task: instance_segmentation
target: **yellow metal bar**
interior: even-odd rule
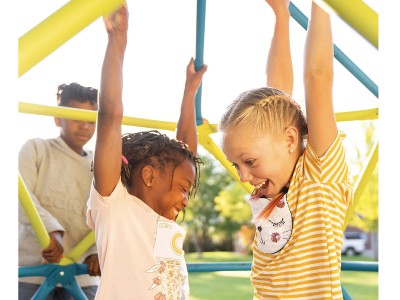
[[[35,233],[42,249],[44,249],[48,247],[50,243],[50,238],[34,204],[32,199],[20,174],[18,174],[18,193],[19,199]],[[87,250],[95,243],[94,233],[92,230],[84,239],[67,254],[60,261],[59,265],[67,265],[78,261]]]
[[[40,245],[43,250],[48,247],[50,243],[50,238],[42,221],[34,204],[23,180],[21,175],[18,173],[18,193],[19,199],[28,218],[38,239]]]
[[[337,113],[335,114],[337,123],[338,122],[348,121],[363,120],[371,120],[378,119],[378,108],[374,108],[376,109],[371,109],[358,111],[342,112]]]
[[[34,104],[19,102],[18,105],[18,110],[20,113],[37,114],[35,115],[53,116],[59,118],[70,119],[84,121],[96,122],[97,116],[97,112],[92,110],[88,110],[72,108],[68,107],[56,106],[50,106]]]
[[[378,47],[378,14],[363,1],[361,0],[321,0],[324,2],[343,20],[350,26],[355,30],[377,49]]]
[[[19,38],[19,58],[18,75],[21,76],[59,47],[82,30],[99,17],[110,13],[119,7],[125,0],[71,0],[64,6]]]
[[[220,149],[211,138],[209,135],[216,132],[216,126],[211,125],[206,123],[198,126],[198,140],[199,144],[203,146],[207,150],[223,165],[231,176],[244,187],[247,192],[252,193],[253,187],[249,183],[245,183],[241,182],[235,169],[227,159],[223,153]]]
[[[49,106],[22,102],[18,102],[18,111],[21,113],[35,114],[39,115],[52,116],[60,118],[95,122],[97,118],[97,111],[69,108],[70,107]],[[171,122],[154,120],[131,117],[124,117],[122,121],[124,125],[148,128],[155,128],[173,131],[176,129],[176,122]],[[378,108],[373,109],[363,110],[357,111],[336,113],[336,121],[340,122],[342,121],[371,120],[378,119]],[[216,124],[206,124],[211,127],[211,133],[217,132],[217,128]]]
[[[372,149],[368,158],[368,162],[362,170],[360,175],[357,179],[357,181],[354,186],[354,196],[353,205],[348,209],[345,220],[345,228],[346,228],[350,220],[353,215],[358,202],[367,185],[372,174],[376,167],[378,160],[378,142],[376,142]]]
[[[97,111],[86,110],[64,107],[46,106],[42,105],[19,102],[19,113],[25,113],[52,116],[62,118],[96,122],[97,115]],[[250,184],[241,182],[236,171],[225,157],[225,156],[209,135],[217,132],[217,125],[205,123],[198,126],[198,142],[221,163],[232,177],[244,187],[247,192],[251,193],[253,188]],[[378,161],[377,150],[377,144],[373,150],[372,155],[370,156],[368,165],[364,168],[355,187],[354,205],[350,207],[346,219],[346,223],[352,214],[360,196],[366,185]],[[161,121],[138,118],[130,117],[123,117],[123,125],[167,130],[174,131],[176,128],[176,122],[171,122]],[[370,109],[368,110],[338,113],[336,115],[337,121],[370,120],[378,118],[378,109]],[[93,237],[87,237],[90,244]],[[85,242],[81,247],[86,247]],[[73,254],[74,258],[78,255]]]
[[[52,116],[60,118],[77,120],[95,122],[97,118],[97,113],[96,111],[56,106],[48,106],[44,105],[34,104],[23,102],[18,102],[18,111],[21,113],[35,114],[39,115]],[[155,128],[173,131],[176,129],[176,123],[174,122],[161,121],[141,118],[129,117],[123,117],[122,122],[123,125],[134,126],[148,128]]]
[[[95,244],[95,235],[94,231],[90,231],[77,245],[66,254],[66,257],[70,259],[74,262],[77,262],[90,247],[94,244]]]

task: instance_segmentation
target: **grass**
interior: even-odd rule
[[[252,299],[253,293],[253,289],[250,282],[250,271],[221,271],[216,272],[193,272],[189,274],[190,292],[190,300],[208,300],[241,299]],[[374,300],[378,299],[378,273],[369,272],[342,271],[342,283],[353,300]],[[252,255],[242,255],[230,252],[204,252],[202,258],[198,257],[197,253],[187,253],[185,256],[187,263],[200,262],[209,262],[252,261]],[[363,256],[353,256],[351,257],[343,256],[342,259],[352,261],[373,261],[371,258]]]

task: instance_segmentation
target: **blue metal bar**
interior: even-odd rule
[[[188,272],[204,272],[227,271],[251,271],[251,262],[206,262],[204,263],[187,263]],[[378,272],[378,262],[352,261],[343,261],[341,265],[342,271],[353,271],[374,272]]]
[[[343,298],[345,300],[352,300],[351,296],[350,295],[347,291],[343,285],[341,285]]]
[[[75,277],[77,275],[88,274],[88,266],[85,264],[72,264],[64,266],[59,265],[55,264],[47,264],[43,265],[31,266],[23,267],[19,267],[18,272],[19,277],[40,276],[46,277],[44,281],[36,292],[31,299],[36,300],[45,299],[48,294],[60,283],[75,299],[80,300],[87,300],[86,296],[83,292],[81,288],[77,283]]]
[[[378,262],[357,261],[343,261],[341,265],[341,270],[344,271],[351,271],[370,272],[378,272],[379,268]]]
[[[379,96],[378,90],[378,86],[346,55],[334,44],[334,56],[351,74],[363,84],[366,88],[378,98]],[[308,18],[291,2],[289,6],[290,14],[306,31],[308,26]]]
[[[197,0],[197,8],[196,31],[196,44],[195,67],[195,71],[199,70],[203,66],[204,62],[203,57],[204,59],[204,46],[205,24],[206,0]],[[199,125],[203,124],[201,108],[202,84],[200,85],[197,92],[195,101],[196,115],[196,124]]]
[[[207,262],[203,263],[187,263],[188,272],[205,272],[226,271],[247,271],[251,270],[251,262]]]

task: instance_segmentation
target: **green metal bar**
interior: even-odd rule
[[[371,150],[368,158],[368,162],[361,171],[361,175],[357,179],[357,181],[354,186],[354,194],[353,205],[348,208],[346,215],[345,221],[344,228],[346,228],[354,212],[358,202],[362,194],[366,187],[373,172],[374,171],[378,161],[378,142],[376,142]]]
[[[361,0],[322,0],[327,4],[328,4],[333,11],[344,21],[355,30],[377,49],[378,47],[378,14],[363,1]]]
[[[64,6],[19,38],[18,54],[19,56],[18,75],[21,76],[59,47],[94,21],[99,17],[110,13],[119,7],[125,0],[71,0]]]

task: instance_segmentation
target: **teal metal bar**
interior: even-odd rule
[[[86,300],[88,299],[83,292],[81,288],[77,283],[75,277],[77,275],[88,274],[88,265],[84,264],[71,264],[66,266],[62,266],[53,264],[47,264],[43,265],[31,266],[23,267],[19,267],[18,272],[19,277],[41,276],[46,277],[44,281],[34,295],[33,294],[32,300],[37,300],[46,299],[46,296],[60,283],[73,297],[73,299],[80,300]]]
[[[334,56],[351,74],[363,84],[366,88],[378,98],[379,96],[378,90],[378,86],[346,55],[334,44]],[[308,26],[308,18],[291,2],[289,6],[290,14],[306,31]]]
[[[345,300],[352,300],[351,296],[350,295],[347,291],[343,285],[341,285],[343,298]]]
[[[357,261],[356,261],[343,261],[341,265],[341,270],[344,271],[351,271],[370,272],[377,272],[379,271],[379,267],[378,262]]]
[[[204,272],[227,271],[251,271],[251,262],[206,262],[204,263],[187,263],[188,272]],[[343,261],[341,265],[342,271],[347,271],[378,272],[378,262],[353,261]]]
[[[196,46],[195,67],[196,71],[202,67],[204,63],[204,46],[205,24],[206,4],[206,0],[197,0],[197,8],[196,31]],[[197,92],[195,101],[196,113],[196,124],[199,125],[203,124],[201,108],[202,84],[200,85]]]

